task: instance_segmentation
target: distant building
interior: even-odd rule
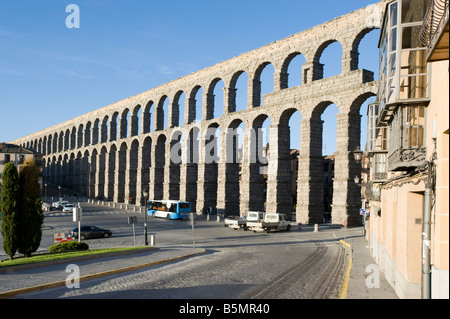
[[[5,143],[0,143],[0,182],[2,177],[3,172],[5,164],[13,162],[19,171],[21,165],[28,159],[33,159],[38,169],[39,175],[39,180],[41,183],[42,177],[42,172],[43,164],[42,155],[34,152],[30,150],[17,145]]]

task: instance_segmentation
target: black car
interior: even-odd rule
[[[80,239],[99,238],[106,238],[112,236],[112,232],[110,230],[102,229],[99,228],[95,226],[81,226],[81,230]],[[74,238],[78,238],[78,226],[71,231],[71,233]]]

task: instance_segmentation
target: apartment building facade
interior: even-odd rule
[[[449,199],[448,195],[449,175],[448,164],[449,152],[449,119],[448,0],[396,0],[389,2],[386,6],[379,44],[380,54],[380,84],[376,102],[368,107],[368,137],[366,152],[370,159],[370,176],[366,186],[366,198],[370,212],[367,234],[372,254],[388,280],[401,298],[449,298]]]

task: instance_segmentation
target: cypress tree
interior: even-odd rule
[[[5,165],[2,176],[1,196],[0,205],[0,210],[2,214],[2,225],[1,229],[3,237],[3,247],[6,253],[12,260],[18,248],[18,232],[17,232],[19,213],[19,178],[17,170],[14,164],[10,162]]]
[[[33,160],[26,160],[20,169],[19,174],[20,201],[19,208],[19,222],[18,233],[19,237],[18,242],[18,251],[28,257],[39,248],[41,240],[42,234],[41,228],[43,221],[42,203],[40,197],[40,188],[38,180],[38,171]]]

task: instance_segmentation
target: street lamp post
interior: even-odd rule
[[[58,186],[58,196],[59,194],[58,200],[61,200],[61,186]]]
[[[144,199],[144,235],[144,243],[147,247],[148,243],[148,239],[147,226],[147,214],[148,216],[147,209],[147,201],[148,191],[146,190],[143,191]]]

